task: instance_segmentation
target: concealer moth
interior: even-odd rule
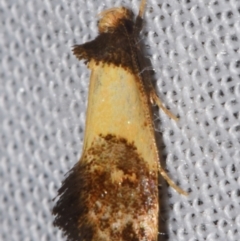
[[[81,45],[74,45],[73,50],[74,55],[80,60],[84,60],[91,71],[85,134],[82,155],[78,163],[71,169],[58,192],[58,200],[53,210],[55,217],[54,224],[62,229],[68,240],[75,241],[156,241],[158,237],[158,214],[159,210],[158,189],[158,177],[159,173],[164,177],[166,181],[180,193],[186,193],[174,184],[160,165],[154,130],[151,105],[155,103],[172,118],[176,119],[162,104],[155,92],[147,72],[143,70],[145,66],[138,42],[139,34],[142,28],[145,0],[141,1],[138,17],[134,18],[133,12],[124,7],[112,8],[101,13],[98,25],[99,34],[94,40]]]

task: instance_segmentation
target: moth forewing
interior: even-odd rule
[[[82,198],[82,202],[86,196],[93,201],[85,203],[88,208],[87,216],[88,223],[93,223],[95,231],[96,238],[100,237],[104,240],[156,240],[158,229],[158,156],[155,142],[150,110],[148,102],[148,98],[142,89],[139,77],[133,74],[127,69],[103,62],[97,63],[92,59],[89,64],[91,71],[86,130],[85,131],[84,153],[81,162],[89,166],[88,180],[93,179],[89,182],[95,184],[91,187],[85,180],[86,191]]]

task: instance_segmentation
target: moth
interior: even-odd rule
[[[176,119],[162,104],[153,87],[148,73],[144,69],[143,55],[139,45],[139,34],[142,28],[145,0],[142,0],[138,16],[134,18],[133,12],[125,7],[112,8],[101,13],[98,25],[99,34],[94,40],[81,45],[73,46],[73,52],[79,60],[85,60],[91,72],[85,134],[82,155],[78,163],[71,169],[58,192],[59,198],[53,210],[55,217],[54,224],[62,229],[68,240],[81,241],[156,241],[158,237],[158,214],[159,210],[158,191],[158,177],[159,173],[165,178],[168,183],[180,193],[185,194],[185,192],[175,185],[160,165],[158,151],[156,143],[152,115],[152,104],[157,103],[171,118]]]

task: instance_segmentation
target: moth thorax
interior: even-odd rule
[[[118,27],[122,20],[126,19],[127,20],[131,20],[133,17],[133,13],[129,10],[127,8],[121,7],[117,7],[119,8],[112,8],[104,11],[99,14],[101,18],[99,21],[98,25],[99,31],[100,33],[104,33],[111,32]]]

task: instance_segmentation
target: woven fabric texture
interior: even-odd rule
[[[161,121],[156,127],[161,136],[161,159],[169,174],[178,185],[189,192],[189,197],[180,196],[162,180],[160,191],[160,200],[161,204],[159,240],[176,241],[240,241],[240,180],[239,176],[240,148],[240,15],[240,0],[148,0],[145,16],[145,25],[142,37],[155,73],[153,77],[157,82],[157,90],[162,100],[168,108],[181,119],[177,122],[170,120],[161,110],[155,118]],[[0,224],[0,241],[65,241],[60,230],[52,226],[53,218],[51,212],[56,194],[67,171],[77,162],[81,155],[89,79],[89,70],[72,55],[71,46],[89,41],[97,35],[97,14],[103,10],[113,7],[124,5],[137,13],[140,0],[127,1],[101,0],[0,0],[0,7]]]

